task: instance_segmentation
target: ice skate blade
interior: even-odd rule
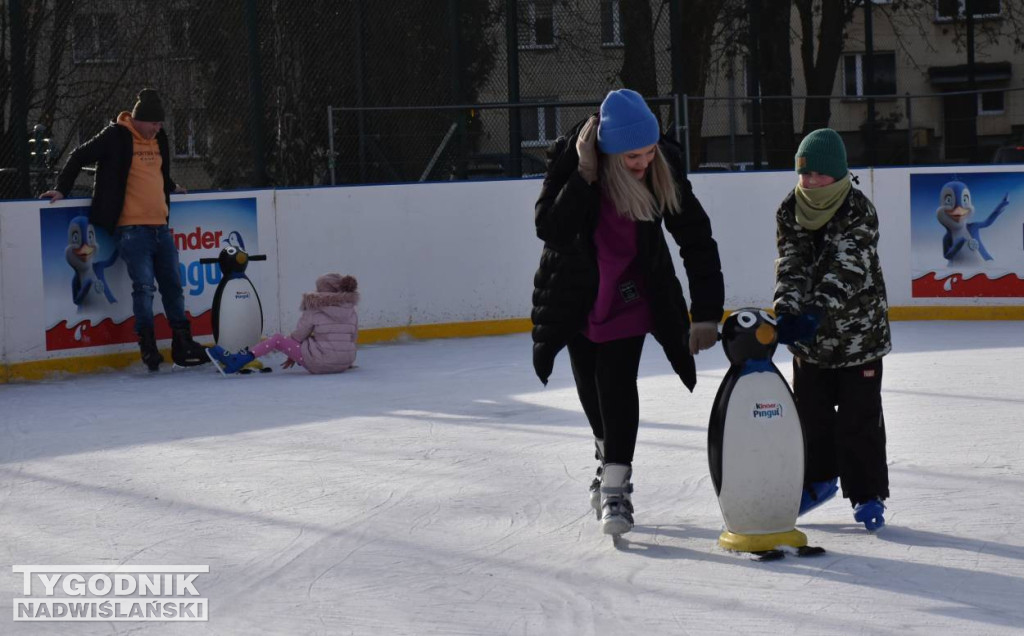
[[[206,349],[206,354],[209,359],[214,366],[221,375],[227,375],[224,370],[222,366],[216,358],[211,354],[210,349]]]

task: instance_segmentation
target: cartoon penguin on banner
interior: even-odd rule
[[[263,315],[261,302],[254,286],[245,273],[249,261],[266,261],[266,255],[250,255],[245,251],[244,242],[239,232],[232,231],[218,257],[200,259],[201,264],[218,263],[222,277],[216,289],[212,307],[212,330],[217,345],[230,352],[236,352],[259,343],[263,330]]]
[[[1002,213],[1009,203],[1007,194],[983,222],[968,222],[975,212],[970,191],[966,184],[958,180],[954,180],[943,185],[940,192],[940,204],[936,211],[937,220],[946,230],[942,240],[943,255],[949,267],[980,266],[993,259],[981,241],[980,230],[989,227]]]
[[[118,252],[116,248],[106,260],[93,262],[98,246],[94,225],[89,224],[88,216],[80,215],[71,219],[68,228],[68,244],[65,250],[65,259],[75,272],[72,281],[72,300],[79,307],[90,298],[90,293],[103,295],[109,303],[116,303],[117,301],[105,279],[105,270],[117,260]]]
[[[708,449],[710,472],[726,526],[718,545],[729,550],[754,553],[767,558],[783,557],[780,546],[798,547],[800,556],[824,552],[819,548],[808,548],[806,535],[795,528],[804,480],[804,435],[789,386],[771,359],[777,346],[776,320],[767,312],[757,308],[742,308],[731,314],[724,323],[722,334],[723,348],[731,365],[718,390],[709,422]]]

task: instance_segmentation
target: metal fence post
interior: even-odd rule
[[[335,165],[336,159],[335,155],[334,134],[333,111],[333,107],[328,105],[327,110],[328,119],[329,153],[328,162],[329,166],[331,185],[336,185]]]
[[[689,118],[688,95],[683,93],[682,97],[683,123],[683,135],[684,137],[683,142],[685,154],[685,160],[684,164],[689,172],[690,160],[690,135]]]
[[[678,93],[673,93],[673,119],[675,123],[673,134],[677,143],[682,143],[682,126],[680,117],[681,113],[680,104],[680,97]]]
[[[517,0],[506,0],[506,39],[508,90],[508,102],[512,105],[509,110],[509,176],[519,178],[522,174],[521,137],[521,112],[517,105],[520,101],[519,77],[518,40],[518,17]]]
[[[912,99],[909,91],[906,95],[907,136],[907,149],[908,153],[907,162],[908,166],[913,164],[913,128],[912,105]]]
[[[13,153],[17,170],[18,195],[25,198],[31,198],[30,161],[28,138],[28,78],[26,73],[25,58],[26,45],[25,36],[26,30],[23,18],[23,13],[20,0],[9,0],[10,29],[11,83],[11,119],[10,124],[13,140]]]
[[[261,187],[266,185],[266,174],[264,148],[263,102],[260,53],[258,22],[258,9],[255,0],[247,0],[245,8],[246,25],[248,29],[249,61],[249,70],[251,133],[253,148],[254,185]]]

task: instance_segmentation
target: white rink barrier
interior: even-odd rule
[[[313,289],[316,276],[331,271],[354,275],[359,280],[361,343],[392,339],[406,333],[415,337],[463,336],[528,330],[533,277],[541,249],[533,228],[533,206],[542,182],[538,179],[197,193],[172,197],[172,227],[178,203],[255,199],[258,250],[269,258],[248,269],[263,303],[265,335],[294,327],[302,294]],[[40,200],[0,202],[0,381],[38,378],[54,372],[88,370],[137,362],[137,346],[129,342],[56,350],[48,347],[47,330],[54,326],[50,282],[44,285],[42,214],[48,209],[89,205],[85,198],[50,204]],[[873,200],[880,215],[881,257],[893,319],[1024,319],[1024,294],[1004,297],[914,297],[911,282],[922,266],[915,261],[911,217],[911,174],[954,174],[967,181],[975,173],[1007,173],[1021,182],[1021,190],[986,236],[1002,236],[1017,252],[1002,248],[999,257],[1004,268],[1024,280],[1024,166],[943,167],[854,170],[860,188]],[[692,174],[696,194],[711,217],[722,260],[726,287],[726,308],[771,305],[774,283],[775,209],[797,180],[792,171],[780,172]],[[210,257],[217,254],[208,236],[204,246],[205,221],[174,230]],[[201,305],[211,290],[197,290],[193,277],[189,310],[193,315],[209,308]],[[941,256],[941,234],[929,235],[916,248]],[[219,223],[215,209],[210,224],[228,231],[230,222]],[[687,290],[682,262],[676,255],[676,268]],[[977,205],[981,219],[992,206],[986,201]],[[130,308],[130,293],[117,300]]]

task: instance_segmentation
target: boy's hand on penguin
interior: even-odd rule
[[[576,142],[576,149],[579,157],[578,170],[581,176],[589,185],[597,182],[597,159],[596,140],[599,124],[597,115],[590,117],[581,129]]]

